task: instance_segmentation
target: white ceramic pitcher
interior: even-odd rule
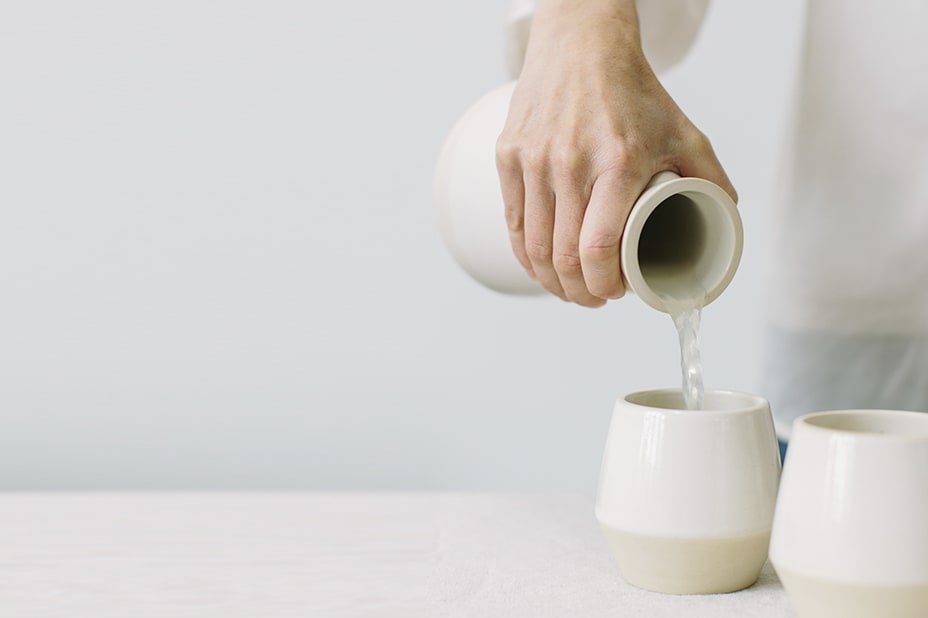
[[[661,296],[670,296],[678,300],[690,299],[695,290],[704,295],[702,305],[710,304],[721,294],[731,281],[740,261],[743,243],[742,223],[734,202],[724,190],[710,181],[697,178],[682,178],[668,170],[656,175],[637,201],[628,218],[622,239],[620,256],[626,287],[654,309],[667,312]],[[459,120],[446,138],[437,163],[434,180],[434,199],[439,227],[445,244],[455,259],[468,274],[487,287],[506,294],[536,294],[544,292],[543,288],[526,274],[512,252],[504,219],[504,208],[495,161],[495,143],[504,126],[515,81],[490,92],[476,102]]]

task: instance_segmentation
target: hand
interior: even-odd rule
[[[512,249],[525,270],[547,290],[565,300],[589,307],[603,306],[607,299],[621,298],[625,292],[618,249],[626,220],[637,198],[654,175],[664,170],[711,180],[738,199],[707,138],[683,114],[654,75],[641,50],[634,0],[541,0],[534,19],[522,72],[513,95],[507,121],[497,143],[497,163]]]

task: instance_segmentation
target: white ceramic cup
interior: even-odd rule
[[[702,305],[709,304],[723,292],[732,279],[740,261],[743,243],[742,223],[735,204],[725,191],[710,181],[697,178],[682,178],[669,170],[656,175],[636,202],[627,220],[621,243],[620,259],[627,288],[653,308],[667,312],[661,297],[668,294],[680,302],[700,294]],[[543,288],[526,274],[512,253],[504,218],[504,208],[495,161],[495,144],[505,122],[515,81],[491,92],[480,99],[461,117],[445,140],[435,169],[433,191],[438,223],[444,243],[460,266],[477,281],[496,291],[512,294],[534,294],[544,292]]]
[[[659,592],[682,594],[725,593],[753,585],[766,559],[780,469],[779,452],[768,402],[758,396],[726,391],[706,391],[703,410],[687,410],[679,388],[632,393],[616,402],[603,458],[595,513],[625,580],[638,587]]]
[[[769,557],[801,618],[923,618],[928,616],[928,413],[870,410],[822,412],[801,417],[794,421],[775,516]]]

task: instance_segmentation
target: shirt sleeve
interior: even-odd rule
[[[672,67],[683,59],[695,40],[706,14],[709,0],[637,0],[637,6],[643,51],[654,71],[659,74]],[[510,75],[515,79],[520,72],[528,40],[531,19],[535,9],[535,0],[512,0],[507,27],[506,58]]]

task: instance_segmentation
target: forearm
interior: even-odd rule
[[[629,38],[629,42],[640,41],[636,0],[539,0],[534,23],[544,26],[559,25],[569,28],[582,25],[592,32],[604,30],[613,35],[624,35]]]
[[[543,13],[543,26],[537,28],[538,37],[546,42],[552,40],[552,33],[557,31],[547,23],[563,14],[569,27],[596,35],[598,27],[605,30],[600,38],[600,49],[606,40],[627,59],[643,54],[654,72],[661,73],[679,62],[693,43],[707,10],[708,0],[572,0],[540,0],[536,7],[534,2],[515,2],[513,6],[519,8],[513,15],[508,27],[507,40],[507,61],[512,78],[520,76],[529,40],[529,30],[535,30],[536,15]],[[616,36],[625,37],[617,41]]]
[[[635,0],[540,0],[534,20],[532,30],[546,36],[572,36],[580,33],[589,44],[605,40],[613,41],[625,47],[640,48],[640,36],[636,4]]]
[[[577,70],[611,71],[633,67],[638,70],[646,63],[642,51],[636,4],[635,0],[540,0],[532,25],[525,58],[559,56],[576,65]]]

